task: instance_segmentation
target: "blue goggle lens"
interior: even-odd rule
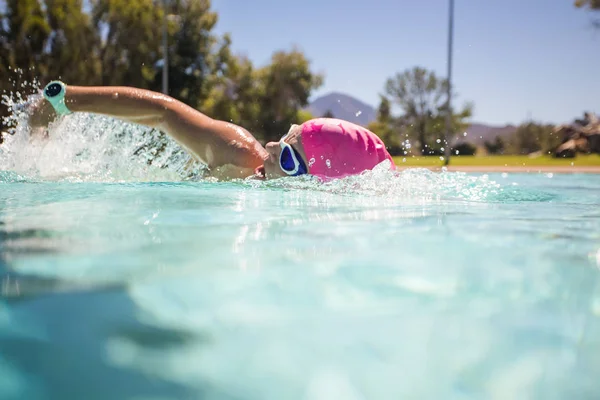
[[[295,164],[294,160],[292,156],[291,149],[286,147],[286,148],[282,149],[282,152],[280,158],[280,162],[282,169],[289,172],[293,171],[295,168]]]

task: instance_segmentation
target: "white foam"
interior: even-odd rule
[[[5,142],[0,148],[0,171],[10,171],[31,180],[82,182],[126,182],[200,180],[205,166],[194,161],[176,142],[157,130],[98,115],[80,113],[67,116],[51,124],[47,130],[34,131],[28,127],[26,114],[23,105],[29,100],[19,96],[4,97],[3,102],[13,111],[5,121],[11,134],[5,136]],[[310,177],[285,178],[265,182],[249,179],[239,181],[246,185],[257,187],[278,187],[290,189],[309,189],[338,195],[346,194],[421,202],[436,202],[442,199],[455,198],[473,201],[481,201],[501,191],[500,186],[486,177],[470,176],[464,173],[433,172],[418,168],[401,171],[391,171],[389,161],[385,161],[376,168],[363,174],[321,183]]]
[[[84,113],[73,114],[57,120],[46,129],[33,129],[28,126],[26,114],[23,105],[27,101],[18,96],[4,96],[3,102],[12,112],[4,122],[8,129],[4,137],[5,141],[0,148],[0,170],[11,171],[29,178],[56,181],[95,181],[104,182],[127,181],[178,181],[199,176],[204,167],[196,162],[173,140],[156,130],[102,116]]]

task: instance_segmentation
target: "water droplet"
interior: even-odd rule
[[[444,158],[445,157],[441,156],[439,157],[442,162],[444,159]]]
[[[308,166],[311,167],[316,161],[314,157],[310,159],[309,162]]]
[[[502,173],[502,175],[500,175],[504,178],[507,178],[508,174],[506,173]]]
[[[553,173],[548,173],[546,176],[549,178],[553,178]]]
[[[466,137],[467,136],[467,132],[464,132],[463,135],[464,136]]]
[[[326,162],[327,167],[330,168],[331,168],[331,163],[329,159],[327,159]]]
[[[362,113],[362,111],[358,111],[355,115],[357,117],[361,115]]]
[[[441,143],[441,139],[438,139],[437,138],[436,143],[440,144],[438,143]]]
[[[403,157],[402,162],[406,162],[406,158],[404,158]]]
[[[459,150],[456,150],[455,153],[457,155],[459,155]]]
[[[445,148],[443,147],[442,146],[440,150],[442,151],[445,151]]]

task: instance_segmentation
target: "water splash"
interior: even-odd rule
[[[23,181],[112,182],[130,182],[204,180],[205,166],[193,160],[176,142],[157,130],[98,115],[82,113],[74,114],[55,121],[46,129],[31,129],[27,123],[26,107],[28,103],[35,100],[39,93],[26,96],[16,93],[3,96],[2,103],[8,106],[11,112],[4,122],[9,130],[0,149],[0,171],[6,171],[0,178],[0,182]],[[372,170],[359,175],[322,183],[310,177],[287,178],[265,182],[249,179],[237,181],[246,187],[314,190],[339,195],[363,196],[431,202],[450,199],[474,201],[488,201],[498,199],[504,191],[503,186],[485,176],[474,176],[464,173],[434,172],[420,168],[397,171],[389,171],[389,160]]]
[[[0,170],[12,172],[32,180],[69,181],[95,181],[104,182],[127,181],[176,181],[198,179],[206,168],[195,161],[174,141],[157,130],[98,115],[79,113],[58,119],[47,128],[32,128],[28,126],[26,108],[39,95],[35,94],[24,98],[19,95],[4,95],[2,101],[9,109],[11,113],[3,122],[8,129],[4,136],[4,142],[0,147]]]
[[[503,188],[500,184],[492,180],[487,176],[472,176],[465,173],[455,172],[434,172],[424,168],[406,169],[402,171],[390,170],[390,162],[386,160],[370,171],[364,171],[362,174],[324,182],[310,176],[288,177],[264,182],[245,180],[243,184],[258,188],[273,188],[309,190],[339,195],[359,196],[406,202],[416,201],[421,202],[435,202],[451,200],[485,201],[489,199],[493,199],[502,194]]]

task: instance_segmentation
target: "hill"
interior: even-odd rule
[[[334,117],[352,122],[362,126],[365,126],[376,119],[376,110],[371,106],[351,96],[336,92],[334,92],[320,97],[311,102],[307,108],[315,117],[320,117],[330,111]]]
[[[493,126],[480,123],[472,123],[466,130],[467,135],[465,136],[462,134],[457,135],[456,142],[468,142],[477,146],[482,146],[486,140],[487,141],[491,142],[498,136],[503,137],[507,137],[513,134],[517,129],[517,127],[512,125],[500,126]]]
[[[334,117],[342,119],[356,123],[362,126],[366,126],[371,122],[376,120],[376,110],[371,106],[351,96],[337,92],[333,92],[320,97],[311,102],[307,108],[315,117],[320,117],[330,111]],[[506,137],[512,134],[516,131],[517,127],[513,125],[498,126],[494,126],[481,123],[472,123],[466,130],[467,135],[459,134],[454,141],[459,142],[468,142],[477,146],[482,146],[485,141],[493,141],[496,136]]]

